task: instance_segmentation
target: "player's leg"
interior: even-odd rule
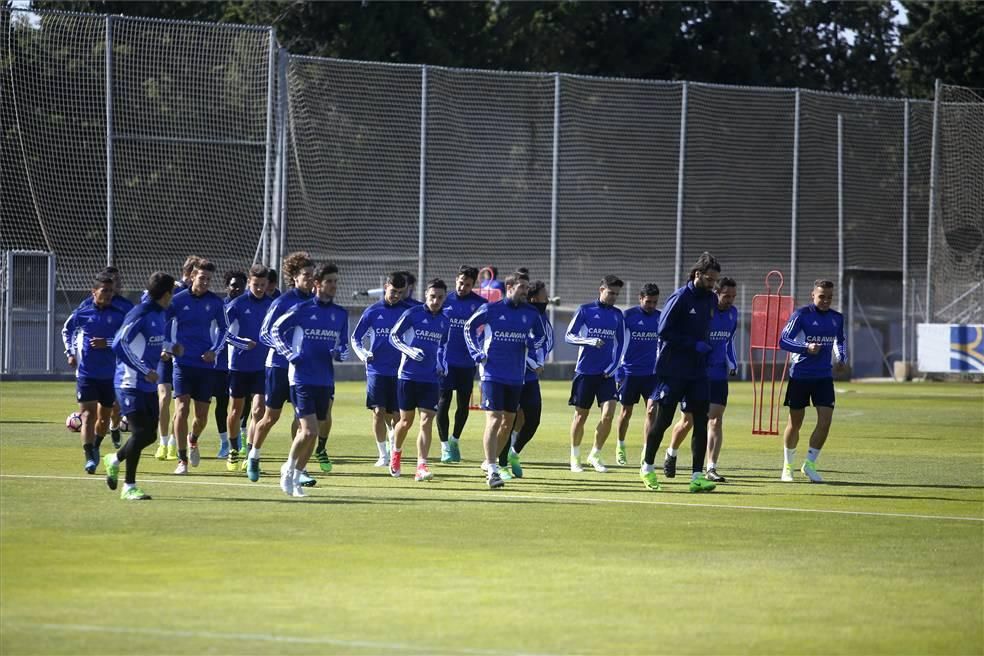
[[[712,402],[709,407],[708,416],[708,423],[707,472],[706,477],[713,482],[717,483],[726,482],[726,479],[717,472],[717,467],[723,440],[723,418],[726,406],[719,403]]]
[[[221,459],[228,458],[230,450],[228,428],[228,418],[230,401],[229,378],[229,373],[225,371],[214,371],[213,376],[214,418],[220,443],[216,458]]]
[[[448,442],[452,462],[461,462],[460,445],[460,439],[469,416],[471,399],[475,372],[475,368],[453,368],[448,371],[453,375],[452,383],[454,387],[456,408],[452,427]]]
[[[454,390],[450,383],[449,375],[446,375],[441,381],[439,405],[436,420],[439,438],[442,450],[442,462],[450,462],[449,449],[447,445],[450,433],[450,409]],[[447,453],[447,460],[445,456]]]
[[[608,389],[599,394],[600,418],[595,430],[593,447],[587,460],[596,472],[603,473],[607,472],[607,466],[603,463],[601,455],[603,447],[610,433],[617,403],[614,397],[614,381],[609,378],[603,380],[603,387]]]
[[[523,417],[523,421],[514,441],[508,450],[507,459],[512,475],[517,478],[523,476],[523,471],[519,454],[532,438],[540,425],[542,410],[542,400],[539,382],[538,380],[524,382],[520,404]],[[517,424],[519,423],[517,413]]]
[[[299,484],[301,461],[309,445],[313,445],[318,435],[318,417],[314,405],[314,399],[304,399],[304,402],[294,402],[296,412],[311,412],[298,417],[299,426],[291,445],[286,462],[281,468],[280,486],[283,491],[289,496],[305,497],[302,487]],[[296,396],[292,396],[292,401],[296,400]],[[297,389],[293,387],[292,394]]]
[[[622,397],[616,426],[617,434],[616,461],[618,465],[623,465],[627,464],[626,439],[634,409],[635,403],[626,403],[626,399]]]
[[[230,376],[232,393],[229,398],[229,406],[225,421],[226,431],[230,437],[227,464],[228,471],[237,471],[239,466],[238,462],[242,446],[239,434],[242,413],[247,400],[237,387],[237,380],[236,371]]]
[[[824,481],[816,469],[816,462],[829,434],[834,410],[834,388],[832,379],[822,379],[814,382],[811,394],[817,415],[817,423],[811,435],[806,459],[800,469],[813,483],[820,483]]]
[[[672,423],[677,403],[682,398],[681,381],[667,378],[657,381],[647,407],[647,412],[650,416],[650,429],[646,436],[645,446],[640,474],[644,484],[649,490],[659,490],[660,486],[655,473],[655,458],[666,431]]]
[[[130,395],[131,407],[136,406],[135,411],[128,414],[128,419],[130,426],[130,435],[127,441],[118,451],[105,455],[106,482],[110,489],[115,490],[117,486],[120,463],[125,463],[125,480],[121,498],[125,500],[149,500],[150,496],[146,494],[136,486],[136,474],[142,450],[155,442],[155,433],[158,428],[158,396],[153,392],[146,393],[135,391],[123,393]]]
[[[121,425],[122,417],[120,411],[119,403],[114,401],[110,411],[109,422],[109,430],[114,448],[118,449],[121,445]]]
[[[690,492],[708,492],[714,490],[716,486],[713,482],[707,480],[703,472],[708,444],[708,409],[709,405],[705,391],[704,398],[688,398],[688,405],[693,416],[693,433],[691,441],[692,459],[692,473],[689,488]],[[688,394],[693,393],[688,388]],[[706,381],[702,384],[706,387]]]
[[[416,482],[425,481],[432,479],[433,475],[428,468],[427,464],[427,460],[432,439],[432,430],[436,411],[429,410],[422,407],[419,409],[421,422],[417,440],[417,465],[415,477]],[[433,395],[438,397],[438,388],[435,383]]]
[[[172,432],[172,417],[170,409],[172,398],[172,363],[162,361],[158,366],[157,370],[159,378],[157,389],[158,397],[158,430],[160,442],[154,457],[159,460],[172,460],[177,459],[177,447],[176,440]]]
[[[84,457],[84,470],[89,474],[94,474],[98,464],[98,455],[95,443],[96,433],[96,426],[98,418],[98,401],[94,398],[90,400],[82,400],[86,393],[80,384],[77,396],[79,400],[79,410],[82,420],[80,436]]]
[[[504,406],[505,400],[505,385],[491,382],[482,382],[483,405],[486,409],[486,423],[483,435],[483,445],[484,461],[482,466],[487,472],[487,483],[490,489],[497,489],[502,487],[504,483],[500,474],[496,456],[499,449],[499,434],[505,422]]]
[[[810,387],[807,382],[793,378],[788,381],[784,403],[789,409],[789,413],[783,436],[784,450],[784,462],[781,478],[784,482],[793,482],[793,475],[795,452],[799,439],[799,435],[805,416],[805,409],[809,403],[810,393]]]
[[[332,388],[331,397],[327,403],[327,408],[324,413],[324,417],[319,422],[319,431],[318,438],[314,447],[313,452],[319,464],[319,468],[326,473],[331,472],[333,468],[333,464],[329,457],[327,448],[333,425],[333,417],[332,413],[333,403],[333,388]],[[308,453],[308,459],[311,457],[312,453]]]
[[[681,418],[673,427],[670,446],[666,450],[663,466],[664,475],[668,478],[674,478],[676,473],[676,466],[679,448],[687,437],[692,429],[694,424],[693,413],[689,412],[685,401],[681,406]]]
[[[97,463],[100,459],[99,454],[105,435],[110,431],[111,420],[114,408],[117,405],[115,401],[115,391],[112,380],[106,380],[98,382],[99,396],[96,416],[95,433],[95,445],[96,457]],[[119,421],[117,421],[116,438],[113,442],[114,446],[119,443],[120,439],[119,430]]]
[[[198,446],[199,439],[207,425],[207,422],[210,411],[210,400],[201,400],[193,398],[194,419],[188,441],[189,441],[188,450],[190,463],[193,467],[197,467],[200,462],[200,452]]]
[[[179,474],[183,474],[187,473],[189,460],[188,451],[188,444],[189,422],[193,402],[190,394],[181,394],[175,396],[174,430],[174,434],[177,444],[178,466],[174,473]]]

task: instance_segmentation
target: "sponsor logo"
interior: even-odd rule
[[[247,308],[244,313],[245,314],[251,314],[251,310]]]
[[[304,334],[305,338],[319,340],[337,340],[339,337],[339,332],[335,330],[319,328],[304,328]]]
[[[493,338],[496,340],[508,342],[525,342],[528,333],[520,331],[493,331]]]
[[[697,314],[695,309],[693,308],[692,307],[689,311],[689,314],[694,315],[696,315]]]

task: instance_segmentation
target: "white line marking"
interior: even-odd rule
[[[961,521],[984,523],[984,517],[946,516],[866,511],[858,511],[724,504],[706,503],[692,503],[635,499],[613,499],[536,494],[509,494],[475,490],[474,495],[483,494],[481,501],[493,499],[546,500],[557,503],[633,504],[638,505],[724,509],[736,509],[756,511],[827,514],[852,516]],[[279,489],[277,485],[256,483],[241,483],[179,479],[141,479],[145,482],[159,484],[239,487]],[[85,481],[102,480],[98,477],[0,474],[0,478]],[[413,488],[415,492],[444,492],[439,489]],[[334,487],[331,491],[346,491],[358,489],[350,487]],[[318,487],[308,489],[308,492],[330,488]],[[278,492],[277,497],[282,498],[282,493]],[[406,493],[408,488],[399,488]],[[456,493],[464,492],[456,489]]]
[[[17,621],[4,623],[8,627],[21,627],[34,630],[39,629],[46,630],[155,636],[170,638],[184,638],[253,641],[278,643],[330,645],[348,648],[410,652],[460,654],[479,656],[547,656],[549,655],[466,648],[445,648],[429,646],[417,646],[408,644],[353,640],[334,639],[325,637],[303,637],[253,633],[229,633],[210,631],[196,631],[133,627],[125,627],[73,624],[39,623],[22,623]]]

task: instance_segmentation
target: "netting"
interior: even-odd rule
[[[387,272],[402,269],[418,271],[418,231],[421,68],[410,66],[396,66],[291,56],[288,69],[289,100],[287,234],[284,252],[307,249],[317,260],[332,259],[340,266],[340,297],[348,302],[355,291],[378,287]]]
[[[939,99],[938,132],[938,205],[934,228],[932,278],[935,316],[938,320],[957,323],[984,322],[984,90],[943,85]]]

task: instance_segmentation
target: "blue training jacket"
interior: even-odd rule
[[[114,336],[121,326],[127,313],[120,304],[112,302],[105,308],[99,308],[92,300],[91,296],[77,307],[68,318],[63,326],[62,337],[66,354],[72,354],[77,358],[76,377],[81,380],[89,379],[106,380],[114,379],[117,362],[111,346]],[[91,338],[103,338],[107,340],[107,347],[102,349],[93,348],[90,344]]]
[[[658,328],[661,315],[660,310],[655,310],[650,314],[637,305],[624,311],[625,337],[620,367],[622,376],[651,376],[654,371],[659,342]]]
[[[706,376],[706,355],[698,350],[699,343],[709,346],[709,326],[717,301],[716,295],[708,290],[698,290],[691,280],[686,285],[678,289],[671,294],[663,308],[658,330],[661,343],[657,357],[655,372],[658,376],[673,378],[698,379]]]
[[[446,352],[449,337],[450,321],[440,310],[436,315],[430,312],[425,305],[417,305],[405,310],[390,332],[390,344],[403,355],[398,372],[398,379],[436,384],[447,371]]]
[[[400,301],[393,305],[387,304],[383,299],[370,306],[364,311],[351,335],[351,345],[354,352],[366,365],[366,373],[384,376],[396,376],[400,365],[401,353],[390,343],[390,332],[405,311],[413,305]],[[368,338],[368,346],[364,345]],[[368,361],[371,355],[372,360]]]
[[[270,332],[275,349],[289,361],[289,380],[291,385],[334,386],[333,360],[344,361],[348,356],[348,311],[330,301],[325,303],[315,297],[295,305],[275,322]]]
[[[473,368],[475,364],[466,341],[464,328],[467,321],[486,300],[473,291],[461,298],[456,292],[449,293],[445,301],[442,311],[449,320],[451,326],[446,356],[448,366],[463,368]]]
[[[148,300],[136,305],[125,317],[122,325],[112,342],[112,351],[122,366],[122,374],[117,386],[124,389],[134,389],[144,392],[157,392],[157,383],[149,383],[144,377],[147,373],[156,370],[166,335],[166,319],[165,310],[153,300]]]
[[[721,311],[715,304],[714,312],[709,328],[709,342],[713,350],[707,354],[706,370],[708,379],[713,380],[727,380],[730,371],[737,369],[737,359],[734,347],[734,337],[737,329],[738,319],[738,310],[734,306],[725,311]]]
[[[579,374],[612,376],[620,364],[625,336],[624,315],[617,307],[596,301],[580,306],[573,316],[564,338],[567,343],[580,346],[575,371]],[[599,349],[593,345],[596,339],[601,339],[603,343]]]
[[[845,362],[848,356],[847,347],[843,328],[844,324],[843,315],[836,310],[820,311],[813,303],[802,307],[794,311],[780,337],[780,345],[782,349],[793,353],[790,369],[790,378],[803,379],[832,378],[832,358],[835,348],[839,364]],[[822,346],[816,355],[808,355],[806,349],[809,343],[818,343]]]
[[[539,350],[545,339],[543,322],[538,311],[526,303],[515,304],[506,299],[490,303],[483,304],[465,324],[465,337],[474,362],[481,363],[481,381],[494,382],[510,385],[523,385],[527,364],[526,355],[533,352],[535,358],[539,357]]]
[[[545,338],[542,345],[537,350],[532,353],[528,352],[526,360],[527,364],[525,378],[525,382],[533,382],[539,380],[536,369],[542,367],[548,354],[553,351],[554,345],[554,339],[553,328],[548,316],[545,312],[539,316],[543,323]]]
[[[269,348],[260,341],[260,330],[269,309],[274,301],[265,295],[258,299],[248,290],[226,305],[224,309],[227,327],[226,340],[228,344],[229,367],[230,371],[247,372],[263,371]],[[249,339],[255,343],[254,348],[248,349]]]
[[[196,297],[189,288],[175,295],[166,312],[168,323],[168,339],[165,349],[171,349],[175,343],[183,345],[183,354],[175,358],[176,364],[182,367],[203,368],[213,368],[212,364],[202,361],[202,355],[208,351],[212,351],[218,354],[223,345],[226,329],[223,300],[211,291]]]
[[[261,325],[260,336],[260,341],[269,348],[266,361],[266,366],[276,368],[288,368],[289,364],[286,358],[277,352],[271,333],[272,328],[275,322],[294,306],[313,298],[313,294],[307,294],[296,288],[292,288],[276,298],[268,309]]]

